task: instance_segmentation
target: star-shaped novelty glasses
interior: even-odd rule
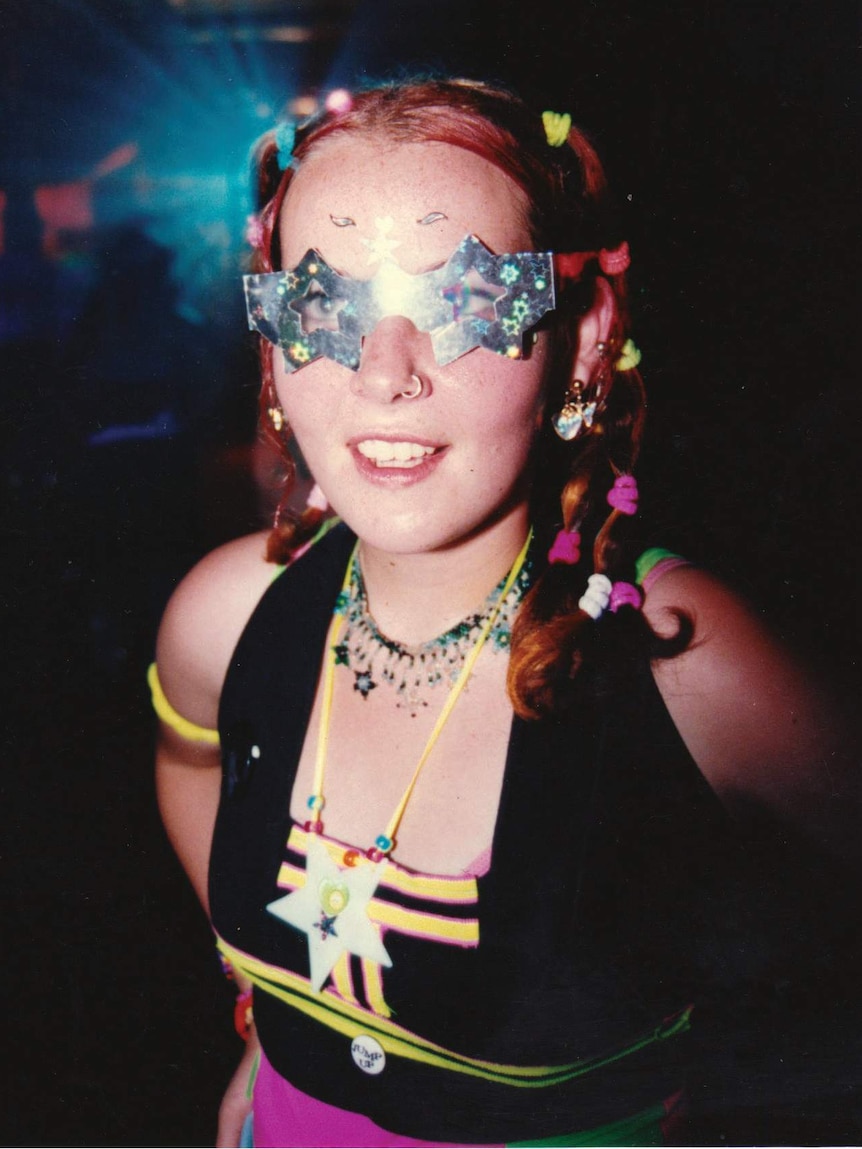
[[[336,273],[315,250],[309,250],[300,262],[291,270],[244,276],[249,326],[283,350],[286,369],[291,372],[322,356],[355,370],[359,369],[362,341],[385,316],[405,316],[421,331],[429,332],[437,364],[443,366],[478,346],[515,359],[523,355],[523,335],[556,305],[552,253],[530,252],[494,255],[474,235],[466,237],[443,267],[413,276],[402,270],[381,244],[375,250],[382,266],[370,280],[358,280]]]

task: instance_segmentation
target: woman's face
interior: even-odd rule
[[[324,357],[288,374],[278,349],[274,357],[276,386],[283,409],[311,471],[337,512],[368,545],[394,553],[424,552],[448,548],[501,522],[525,531],[529,457],[541,419],[548,348],[542,333],[526,359],[515,360],[479,347],[442,367],[435,362],[429,335],[398,315],[384,318],[364,340],[358,372]],[[392,144],[357,136],[328,141],[302,163],[286,197],[279,224],[283,267],[293,268],[309,249],[316,249],[331,268],[357,279],[372,278],[387,257],[411,275],[444,265],[464,236],[474,234],[494,253],[529,251],[534,246],[525,223],[525,196],[502,171],[475,154],[441,143]],[[409,397],[416,387],[415,376],[423,381],[420,395]]]

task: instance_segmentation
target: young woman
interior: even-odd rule
[[[262,333],[263,423],[281,446],[292,432],[317,485],[305,514],[213,552],[179,586],[164,616],[152,678],[161,724],[157,783],[167,831],[213,923],[221,952],[255,1011],[246,1053],[222,1106],[218,1144],[235,1146],[251,1112],[255,1145],[331,1145],[656,1143],[696,1061],[699,1002],[716,1012],[722,932],[738,877],[732,815],[752,809],[840,838],[835,725],[823,700],[744,605],[706,573],[671,555],[634,546],[635,464],[645,407],[624,305],[628,249],[608,212],[600,161],[567,116],[535,116],[511,95],[476,83],[433,81],[373,89],[261,151],[261,185],[270,197],[261,216],[257,273],[246,280],[250,324]]]

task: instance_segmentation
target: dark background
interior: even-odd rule
[[[657,540],[711,565],[752,599],[781,634],[852,697],[858,696],[858,503],[857,94],[852,66],[858,15],[850,3],[515,3],[511,0],[345,0],[329,3],[0,0],[0,186],[4,208],[0,285],[0,401],[2,436],[3,755],[0,764],[8,1092],[0,1139],[19,1145],[200,1145],[212,1142],[218,1098],[240,1052],[207,927],[160,830],[151,781],[152,723],[143,679],[160,613],[174,583],[209,546],[259,525],[265,504],[252,477],[268,469],[253,448],[255,367],[239,293],[248,145],[289,99],[397,70],[433,67],[513,82],[542,109],[567,110],[593,134],[618,190],[632,248],[635,328],[650,398],[650,443],[642,468],[645,510],[657,521]],[[851,991],[859,954],[848,931],[829,942],[831,976],[808,990],[802,1020],[776,1041],[783,1056],[724,1050],[719,1082],[691,1136],[713,1144],[858,1143],[860,1136],[860,1007]]]

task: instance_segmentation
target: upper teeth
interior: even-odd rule
[[[379,465],[393,462],[402,463],[421,459],[433,453],[433,447],[407,441],[364,440],[358,443],[357,448],[362,455]]]

